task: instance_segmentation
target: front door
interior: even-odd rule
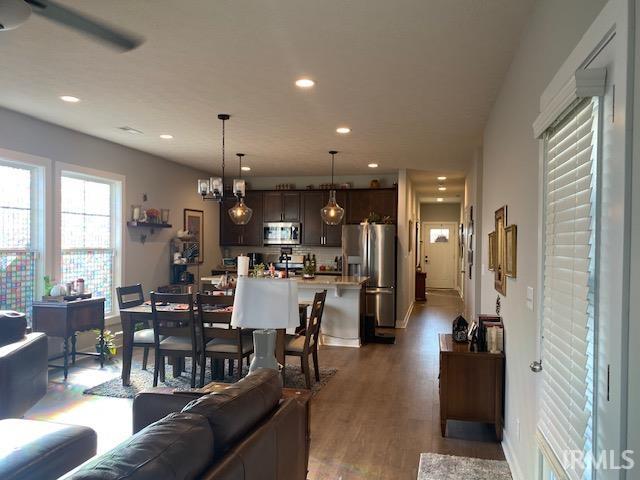
[[[423,255],[423,259],[425,267],[427,287],[431,288],[456,289],[456,274],[457,230],[458,226],[454,223],[423,223],[422,235]]]

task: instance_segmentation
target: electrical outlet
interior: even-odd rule
[[[520,441],[520,420],[518,419],[516,419],[516,436],[518,441]]]

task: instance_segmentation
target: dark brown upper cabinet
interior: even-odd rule
[[[248,224],[243,226],[237,225],[232,222],[228,212],[236,203],[236,198],[227,198],[221,203],[220,214],[220,245],[225,246],[262,246],[263,208],[263,196],[262,192],[246,191],[245,204],[253,210],[252,217]]]
[[[300,222],[300,192],[293,192],[273,191],[263,193],[263,208],[264,222]]]
[[[390,217],[392,223],[397,223],[397,190],[395,189],[377,189],[349,190],[348,195],[348,203],[346,215],[346,222],[350,224],[359,224],[372,213],[378,214],[381,218]]]
[[[329,191],[310,191],[301,193],[302,219],[302,241],[303,245],[316,246],[326,246],[341,247],[341,234],[343,222],[337,225],[333,226],[328,225],[323,222],[320,213],[321,209],[327,204],[329,197]],[[347,195],[346,191],[336,191],[336,200],[341,207],[346,208],[347,200]]]

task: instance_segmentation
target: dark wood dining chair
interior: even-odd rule
[[[141,305],[145,302],[144,297],[143,288],[141,284],[118,287],[116,289],[118,305],[120,310]],[[143,356],[142,369],[146,371],[148,361],[149,349],[154,347],[154,338],[153,329],[148,320],[138,322],[143,324],[143,329],[137,330],[134,333],[132,346],[143,348]]]
[[[242,360],[250,357],[253,352],[253,342],[251,334],[230,325],[232,313],[227,307],[233,306],[233,296],[221,296],[198,294],[197,301],[201,335],[201,360],[200,386],[204,385],[206,359],[211,358],[212,381],[218,369],[219,360],[229,360],[229,374],[234,375],[234,362],[238,361],[236,377],[239,381],[242,375]]]
[[[191,294],[163,294],[151,292],[150,296],[154,329],[155,365],[153,387],[157,386],[159,375],[161,381],[165,382],[165,357],[172,357],[176,359],[192,358],[191,387],[195,389],[197,371],[199,343],[196,330],[193,298]],[[187,306],[187,310],[177,310],[170,307],[178,304]],[[161,304],[167,304],[164,308]]]
[[[312,354],[314,363],[315,377],[316,381],[320,381],[320,377],[318,359],[318,351],[319,335],[326,297],[327,289],[315,294],[309,319],[304,334],[290,335],[286,335],[285,352],[285,356],[295,356],[300,357],[301,367],[304,374],[307,388],[311,390],[311,383],[309,362],[308,357]]]

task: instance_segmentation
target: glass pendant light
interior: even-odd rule
[[[222,120],[222,177],[212,177],[205,179],[197,179],[197,186],[198,194],[202,195],[203,200],[215,200],[221,202],[224,196],[224,184],[225,162],[225,122],[230,118],[230,114],[219,114],[218,119]]]
[[[234,179],[233,184],[233,191],[237,199],[236,204],[227,211],[233,223],[237,225],[244,225],[248,224],[252,216],[252,209],[247,206],[244,202],[245,188],[245,183],[242,179],[242,161],[243,153],[237,153],[239,160],[239,179]]]
[[[331,154],[332,158],[331,188],[327,205],[321,209],[321,216],[323,221],[328,225],[338,225],[342,221],[344,214],[344,209],[337,204],[336,197],[336,192],[334,189],[334,170],[335,156],[338,152],[334,150],[328,152]]]

